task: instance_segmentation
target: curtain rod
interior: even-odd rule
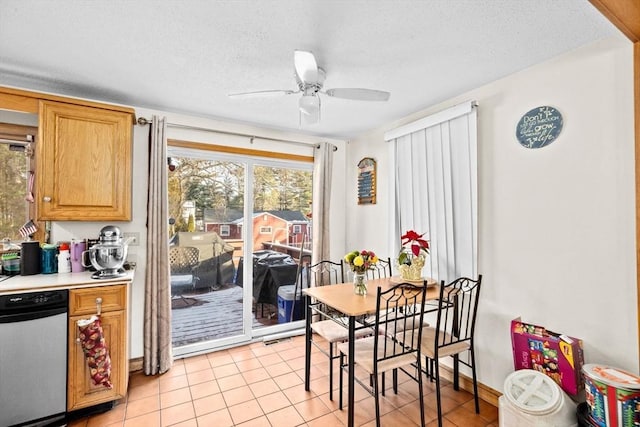
[[[311,143],[293,140],[257,136],[251,134],[227,131],[217,130],[195,126],[171,123],[167,123],[168,127],[193,130],[202,131],[220,134],[246,137],[250,138],[250,143],[253,144],[254,139],[259,139],[271,141],[282,142],[306,146],[312,146],[316,148],[320,148],[320,145],[316,143]],[[151,123],[153,121],[140,116],[137,120],[137,124],[143,126]],[[337,151],[337,147],[334,145],[333,151]]]

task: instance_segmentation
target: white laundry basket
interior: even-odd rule
[[[578,425],[576,409],[576,405],[551,378],[535,370],[524,369],[513,372],[506,379],[504,385],[504,393],[499,399],[499,427],[573,427]]]

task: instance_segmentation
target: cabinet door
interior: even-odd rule
[[[39,141],[37,145],[37,185],[38,216],[39,220],[83,220],[92,221],[115,220],[131,220],[132,119],[130,114],[105,109],[40,100],[39,131]]]
[[[79,334],[76,322],[88,316],[74,316],[69,318],[69,339],[67,403],[67,410],[71,411],[123,398],[126,394],[128,379],[126,323],[126,314],[124,310],[102,313],[100,318],[111,361],[111,381],[113,385],[113,389],[108,389],[101,385],[95,386],[91,378],[90,372],[80,343],[78,339]]]

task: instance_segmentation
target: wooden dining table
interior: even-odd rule
[[[348,318],[348,323],[344,326],[348,327],[348,343],[349,347],[348,362],[348,427],[354,427],[354,422],[355,372],[354,350],[356,319],[375,313],[376,309],[378,286],[384,291],[397,284],[403,282],[400,277],[374,279],[367,282],[368,291],[366,295],[355,295],[354,286],[352,282],[302,289],[305,295],[306,317],[305,362],[305,390],[309,392],[310,386],[312,331],[311,327],[313,314],[319,310],[318,303],[322,303]],[[439,299],[439,287],[434,279],[427,278],[427,292],[424,299],[435,300]]]

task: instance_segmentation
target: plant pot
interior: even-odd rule
[[[398,270],[403,280],[416,281],[422,280],[423,278],[422,270],[426,262],[426,255],[422,253],[416,256],[408,249],[398,260]]]

